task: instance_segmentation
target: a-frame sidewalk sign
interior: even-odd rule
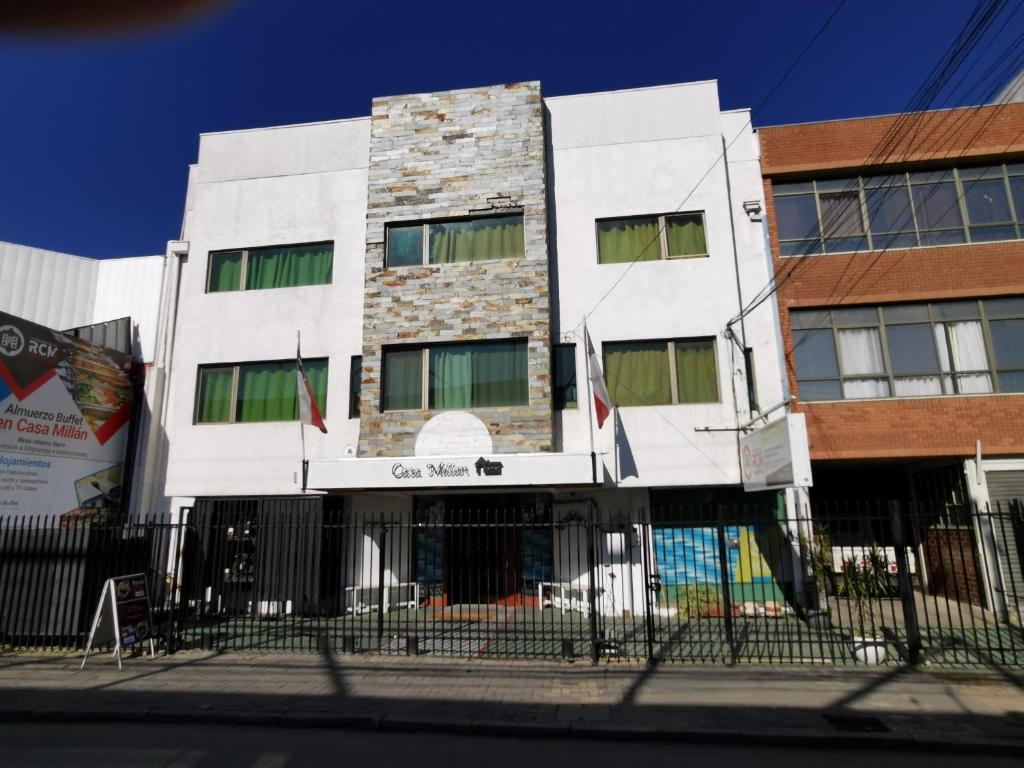
[[[114,655],[121,670],[123,649],[138,643],[148,640],[151,657],[155,652],[151,620],[151,608],[146,585],[145,575],[140,573],[106,579],[92,624],[81,667],[83,669],[94,646],[114,643]]]

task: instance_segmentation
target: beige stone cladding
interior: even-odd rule
[[[528,339],[529,405],[472,410],[488,426],[496,453],[551,451],[553,447],[551,389],[550,306],[546,222],[544,117],[540,83],[528,82],[435,93],[378,98],[373,101],[369,172],[359,456],[411,456],[419,429],[435,414],[429,410],[381,412],[381,348],[386,345],[519,338]],[[525,258],[397,268],[385,268],[386,224],[462,217],[520,211],[524,216]]]

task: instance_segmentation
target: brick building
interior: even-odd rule
[[[765,194],[788,379],[795,409],[806,414],[817,501],[871,497],[942,502],[955,509],[969,502],[1005,502],[1024,493],[1024,103],[760,128]],[[1010,567],[1019,568],[1019,546],[1005,541]]]

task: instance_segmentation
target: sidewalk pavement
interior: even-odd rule
[[[297,727],[334,727],[523,736],[572,737],[857,747],[1024,755],[1024,680],[1010,673],[784,666],[591,665],[532,661],[499,661],[403,657],[213,653],[187,652],[169,656],[127,658],[122,672],[108,655],[91,656],[85,671],[79,671],[81,655],[0,655],[0,721],[213,723]]]

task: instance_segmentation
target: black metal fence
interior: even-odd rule
[[[915,662],[1024,668],[1023,621],[1024,508],[1018,503],[986,509],[890,502],[818,505],[792,517],[774,503],[601,511],[585,503],[457,508],[443,502],[418,504],[414,509],[355,512],[306,496],[301,499],[233,499],[198,505],[178,524],[148,522],[67,528],[50,519],[0,521],[0,646],[81,648],[104,578],[131,572],[147,572],[159,637],[167,649],[365,652],[470,657],[564,658],[720,662],[863,664]]]

